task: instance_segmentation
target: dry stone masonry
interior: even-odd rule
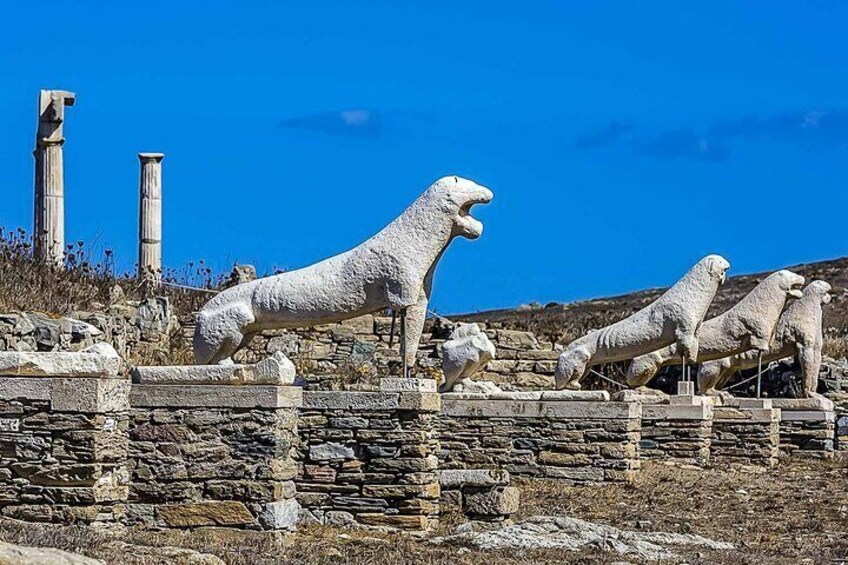
[[[440,486],[438,468],[439,439],[436,424],[441,403],[433,380],[405,379],[383,379],[380,392],[305,392],[299,423],[300,442],[297,493],[306,520],[335,525],[383,526],[407,530],[425,530],[436,524],[439,512]]]
[[[293,529],[298,517],[299,507],[295,499],[296,466],[292,457],[297,431],[297,412],[302,400],[302,389],[290,385],[294,377],[292,367],[269,359],[267,364],[257,366],[138,368],[133,373],[134,384],[131,396],[132,416],[130,431],[130,467],[132,479],[127,516],[127,524],[156,528],[189,528],[209,526],[222,526],[246,529],[281,530]]]
[[[713,407],[712,435],[710,448],[712,457],[716,462],[723,461],[748,465],[752,464],[770,467],[778,463],[781,410],[773,407],[772,399],[725,399],[723,405]]]
[[[117,523],[123,518],[130,481],[127,462],[130,382],[119,377],[117,356],[94,353],[25,353],[3,352],[0,356],[0,495],[0,510],[4,516],[25,520],[68,524]]]
[[[606,392],[561,392],[496,393],[492,394],[450,393],[443,395],[443,407],[439,424],[441,439],[441,463],[444,469],[503,469],[515,476],[558,479],[574,483],[598,483],[612,481],[630,481],[640,466],[639,452],[641,406],[634,402],[610,402]]]

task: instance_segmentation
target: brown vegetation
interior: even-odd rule
[[[0,311],[38,311],[56,315],[66,315],[78,311],[98,311],[110,303],[114,285],[119,285],[128,299],[139,299],[145,290],[133,274],[116,273],[112,253],[107,248],[100,257],[95,257],[82,241],[67,246],[64,270],[33,259],[31,239],[23,230],[9,231],[0,228]],[[193,312],[209,298],[208,293],[171,286],[176,284],[207,289],[217,288],[224,281],[222,276],[215,274],[201,261],[179,270],[167,270],[163,275],[164,286],[156,293],[168,297],[178,312]]]
[[[776,469],[742,468],[684,468],[648,463],[635,483],[572,487],[549,481],[522,481],[522,510],[517,519],[535,515],[566,515],[632,530],[692,533],[735,544],[736,551],[674,548],[689,563],[765,564],[834,563],[848,556],[848,541],[843,534],[848,528],[848,493],[844,487],[848,474],[848,463],[786,460]],[[191,532],[149,532],[134,530],[116,537],[106,532],[82,528],[28,524],[0,519],[0,539],[24,545],[47,546],[82,553],[115,565],[151,565],[155,563],[192,563],[165,557],[168,546],[178,546],[216,555],[229,565],[312,565],[345,563],[353,565],[421,564],[426,565],[500,565],[531,562],[540,564],[634,562],[631,556],[621,556],[599,548],[573,553],[559,549],[487,551],[429,544],[426,538],[377,532],[347,531],[315,526],[303,527],[289,539],[279,535],[210,529]]]

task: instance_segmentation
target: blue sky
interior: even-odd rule
[[[737,274],[846,255],[845,221],[848,144],[848,4],[836,2],[529,2],[194,2],[39,2],[10,3],[0,24],[0,225],[31,227],[35,110],[39,88],[75,90],[78,103],[66,113],[66,237],[113,249],[120,265],[129,271],[136,260],[138,151],[164,151],[164,258],[174,268],[200,258],[223,270],[235,261],[255,263],[261,271],[303,266],[358,244],[394,218],[435,179],[446,174],[464,175],[490,187],[497,196],[491,205],[474,209],[487,228],[478,241],[456,240],[439,267],[432,304],[440,312],[471,311],[531,302],[566,301],[670,284],[705,253],[724,253]]]

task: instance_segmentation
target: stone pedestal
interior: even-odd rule
[[[771,466],[775,465],[778,461],[781,410],[773,407],[771,399],[735,398],[724,402],[719,406],[714,406],[713,414],[711,454],[716,462],[725,462]]]
[[[640,467],[639,450],[641,406],[634,402],[611,402],[607,393],[600,391],[532,392],[476,394],[470,393],[447,393],[442,395],[443,407],[439,424],[442,441],[441,462],[444,469],[503,469],[515,476],[557,479],[571,483],[594,483],[631,480]]]
[[[161,281],[162,269],[162,165],[163,153],[139,153],[140,167],[139,235],[138,277],[143,280],[147,279],[157,285]]]
[[[441,491],[440,504],[442,514],[459,511],[467,519],[476,521],[495,522],[503,522],[518,511],[520,506],[520,489],[510,486],[510,476],[508,472],[501,470],[467,469],[448,470],[440,471],[440,481]]]
[[[439,441],[435,425],[441,404],[439,393],[426,391],[432,386],[415,379],[385,379],[381,392],[305,392],[299,423],[300,444],[297,489],[305,520],[339,526],[378,526],[409,530],[426,530],[438,522],[440,492],[438,468]]]
[[[3,516],[29,521],[54,522],[64,524],[118,524],[123,516],[129,488],[129,474],[127,466],[127,437],[130,382],[118,376],[118,359],[90,353],[24,353],[0,352],[0,510]]]
[[[63,147],[64,141],[63,126],[66,106],[72,106],[75,101],[75,93],[58,90],[41,90],[39,98],[39,117],[34,154],[35,160],[35,186],[33,239],[35,256],[58,266],[63,264],[65,240],[64,235],[64,208]]]
[[[302,389],[284,384],[288,379],[280,378],[277,384],[253,384],[256,378],[268,372],[245,366],[211,367],[136,368],[131,395],[130,458],[132,481],[127,516],[127,524],[156,528],[192,528],[214,526],[253,530],[288,530],[294,528],[300,509],[295,499],[295,479],[297,468],[292,456],[297,430],[297,411],[302,401]]]
[[[713,408],[711,399],[699,396],[670,396],[661,404],[645,403],[642,407],[641,454],[644,459],[665,461],[688,464],[705,465],[709,463],[712,428]]]
[[[835,416],[832,403],[824,399],[813,398],[809,399],[788,399],[776,398],[771,400],[776,408],[780,408],[781,412],[780,421],[780,451],[788,455],[828,459],[834,457],[835,445]]]

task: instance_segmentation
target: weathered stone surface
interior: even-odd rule
[[[293,529],[298,520],[299,514],[301,509],[300,504],[293,498],[285,500],[267,503],[259,518],[265,528],[271,530]]]
[[[473,377],[476,373],[484,368],[487,363],[495,358],[496,354],[495,346],[477,324],[462,324],[451,333],[448,340],[442,345],[442,365],[444,380],[440,390],[444,392],[452,390],[459,381]]]
[[[286,408],[301,406],[303,392],[300,387],[288,386],[254,385],[235,386],[223,385],[152,385],[134,384],[131,389],[130,402],[133,407],[207,407],[230,408]]]
[[[104,562],[77,554],[50,548],[20,546],[5,542],[0,542],[0,565],[105,565]]]
[[[130,382],[122,379],[68,378],[50,379],[52,385],[51,392],[51,405],[54,410],[68,412],[95,412],[100,413],[125,411],[129,409]]]
[[[645,386],[662,366],[683,363],[682,357],[699,362],[705,362],[724,358],[753,349],[762,352],[768,352],[780,316],[789,298],[802,298],[801,287],[804,283],[804,278],[787,270],[780,270],[767,277],[730,309],[700,325],[695,335],[698,344],[697,355],[688,356],[688,351],[675,344],[643,354],[633,359],[628,370],[627,381],[632,387]]]
[[[241,526],[252,524],[255,520],[242,502],[228,501],[211,501],[205,502],[160,506],[158,511],[165,523],[170,527],[176,528],[206,526]]]
[[[436,382],[434,379],[404,378],[382,378],[380,381],[380,391],[385,392],[436,392]]]
[[[405,333],[401,340],[403,362],[407,367],[414,364],[426,316],[430,289],[428,273],[432,272],[450,242],[457,236],[475,239],[482,234],[483,225],[467,213],[472,205],[490,202],[493,196],[490,190],[471,181],[453,176],[442,178],[428,188],[402,215],[373,237],[352,250],[304,268],[256,280],[227,289],[213,297],[198,313],[194,341],[195,357],[199,363],[215,363],[232,357],[257,319],[261,319],[264,326],[274,328],[293,328],[340,321],[366,313],[373,313],[390,308],[397,312],[403,312]],[[380,292],[372,292],[373,281],[383,281]]]
[[[355,459],[355,454],[352,448],[331,442],[322,444],[314,445],[309,446],[309,457],[314,460],[349,459]]]
[[[94,377],[117,378],[121,367],[121,360],[114,348],[106,344],[100,344],[79,352],[0,352],[0,375],[29,377],[34,376],[63,377]]]
[[[819,411],[832,412],[834,408],[833,402],[825,397],[818,396],[811,398],[771,398],[772,404],[775,408],[779,408],[786,411]]]
[[[205,365],[136,367],[133,371],[133,381],[140,384],[161,385],[291,385],[295,378],[295,366],[284,354],[278,352],[254,365]]]
[[[440,471],[439,480],[443,489],[450,489],[467,486],[475,487],[496,486],[503,486],[508,485],[510,481],[510,477],[508,471],[495,469],[490,470],[480,469],[446,469]]]
[[[677,562],[680,558],[670,548],[676,546],[701,546],[714,550],[731,550],[735,547],[731,543],[719,542],[692,534],[679,534],[660,532],[642,532],[621,530],[614,527],[566,517],[536,516],[515,524],[508,524],[499,529],[487,528],[480,531],[471,530],[441,538],[434,538],[431,543],[442,544],[454,544],[464,547],[470,546],[483,550],[494,550],[506,548],[525,550],[560,548],[567,551],[579,551],[585,548],[607,547],[626,558],[633,557],[641,562],[652,561]]]
[[[465,509],[468,513],[487,516],[495,516],[510,515],[518,512],[520,504],[520,490],[514,487],[504,487],[500,489],[465,495]]]
[[[625,360],[671,345],[676,340],[682,351],[689,359],[698,359],[698,340],[696,333],[719,287],[723,283],[730,264],[723,258],[717,255],[709,255],[701,260],[679,281],[653,303],[625,319],[573,341],[559,357],[555,375],[557,388],[579,388],[578,383],[592,365]],[[667,331],[669,327],[674,328],[674,332]]]
[[[702,364],[698,372],[699,388],[706,393],[711,393],[717,388],[722,388],[733,374],[739,370],[756,367],[760,362],[767,363],[787,357],[794,356],[800,360],[804,394],[809,397],[815,396],[817,390],[822,358],[821,352],[823,343],[822,320],[822,305],[831,302],[831,285],[824,281],[816,280],[807,285],[803,290],[803,297],[790,303],[780,316],[774,336],[767,352],[749,351],[719,360]],[[833,409],[826,406],[819,406],[824,409]]]
[[[449,395],[443,395],[443,413],[450,416],[510,417],[521,418],[572,418],[599,419],[603,418],[614,419],[623,419],[636,417],[641,414],[641,408],[638,403],[574,401],[497,400],[488,399],[460,400],[452,400]]]

